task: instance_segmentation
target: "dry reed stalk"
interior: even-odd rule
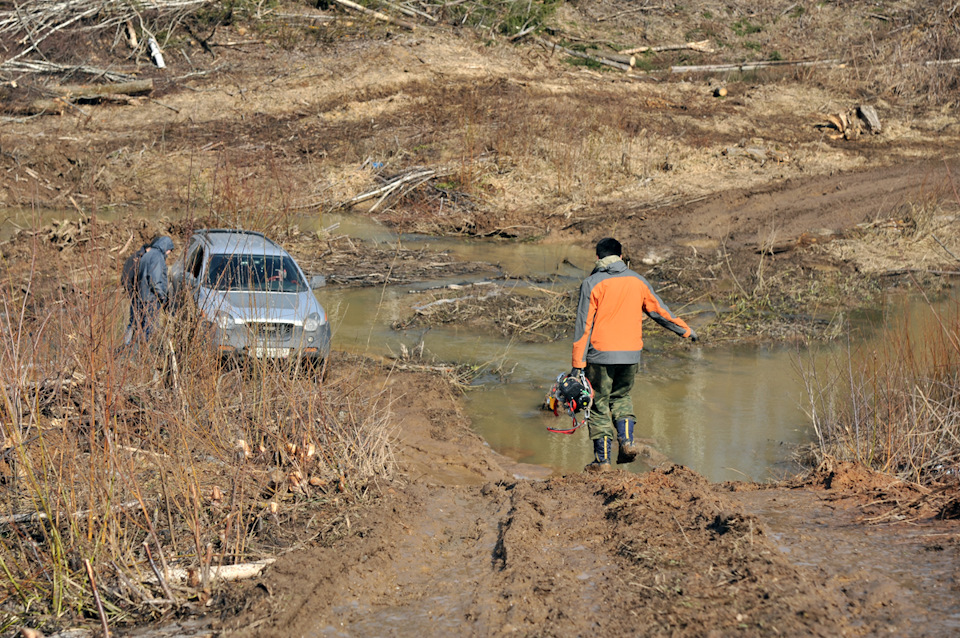
[[[135,351],[117,351],[128,308],[112,277],[73,276],[78,272],[113,273],[118,265],[100,243],[111,229],[94,221],[80,230],[79,241],[60,246],[37,232],[19,247],[25,258],[10,261],[0,277],[0,424],[7,443],[0,470],[16,477],[0,495],[6,512],[27,517],[10,524],[31,527],[29,538],[19,534],[0,537],[0,559],[6,567],[0,590],[13,597],[10,614],[37,613],[37,597],[54,618],[67,609],[93,605],[92,592],[70,587],[69,555],[89,555],[94,573],[110,573],[120,587],[104,582],[98,590],[107,620],[120,612],[110,599],[128,596],[150,604],[172,604],[174,593],[167,587],[160,602],[134,584],[144,582],[142,571],[199,568],[205,584],[210,582],[215,544],[222,543],[218,562],[222,567],[264,558],[273,550],[263,541],[263,531],[286,533],[293,543],[298,529],[278,527],[295,510],[327,503],[317,515],[320,520],[334,520],[338,512],[321,496],[344,476],[351,502],[363,496],[366,481],[393,473],[390,397],[360,384],[344,387],[348,380],[324,381],[310,368],[253,361],[241,366],[227,366],[209,346],[197,317],[172,318],[162,326],[154,344],[143,344]],[[271,499],[278,505],[276,516],[264,516],[261,506],[266,478],[274,468],[280,473]],[[238,453],[238,438],[248,441],[249,454]],[[134,500],[137,508],[117,507]]]
[[[960,457],[960,352],[954,343],[960,330],[960,310],[955,302],[944,307],[927,306],[928,314],[914,326],[909,319],[890,320],[883,328],[877,342],[858,350],[851,347],[842,355],[821,366],[808,365],[803,374],[810,403],[810,413],[822,455],[859,461],[881,470],[915,482],[933,479],[947,471],[957,471]]]

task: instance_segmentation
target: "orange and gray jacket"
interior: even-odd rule
[[[601,262],[581,284],[577,313],[572,357],[573,367],[582,368],[588,363],[605,365],[639,363],[643,346],[642,323],[644,313],[660,325],[687,339],[695,334],[685,322],[673,314],[655,293],[645,278],[628,268],[622,260],[607,258]]]

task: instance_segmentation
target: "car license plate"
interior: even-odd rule
[[[255,347],[255,356],[258,358],[279,358],[288,357],[291,348],[267,347]]]

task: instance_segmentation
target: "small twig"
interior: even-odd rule
[[[596,19],[597,22],[601,22],[617,18],[622,16],[640,12],[656,10],[665,8],[661,5],[653,6],[647,6],[645,5],[606,16],[601,17]]]
[[[94,573],[89,559],[84,559],[84,564],[92,589],[95,601],[101,621],[103,630],[104,638],[110,638],[110,633],[106,615],[102,603],[96,584]]]
[[[960,261],[960,258],[959,258],[945,246],[943,242],[935,235],[931,234],[931,237],[939,244],[942,249],[946,252],[955,260]]]
[[[672,516],[680,531],[685,541],[692,547],[693,543],[689,539],[686,534],[682,526],[676,516],[672,514]]]
[[[169,105],[163,103],[155,99],[151,98],[146,98],[151,102],[158,105],[175,112],[179,114],[180,110],[176,108]]]
[[[152,569],[168,600],[174,600],[173,594],[162,575],[153,558],[150,550],[149,543],[145,541],[142,545],[144,549],[149,563]]]

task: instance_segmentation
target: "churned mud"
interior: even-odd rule
[[[887,520],[894,493],[917,500],[917,491],[861,469],[845,468],[845,473],[884,487],[887,503],[877,510],[877,488],[854,484],[826,486],[815,482],[765,489],[710,484],[690,470],[669,463],[641,476],[617,472],[598,477],[583,474],[521,482],[505,474],[494,481],[478,440],[460,445],[478,467],[465,484],[453,484],[446,469],[448,456],[434,466],[440,476],[423,476],[402,489],[388,489],[378,506],[356,517],[347,536],[328,546],[287,555],[234,601],[241,614],[216,625],[214,630],[237,636],[272,636],[483,635],[711,635],[949,635],[957,629],[956,572],[960,559],[957,520],[937,520],[935,509],[916,510],[909,523]]]

